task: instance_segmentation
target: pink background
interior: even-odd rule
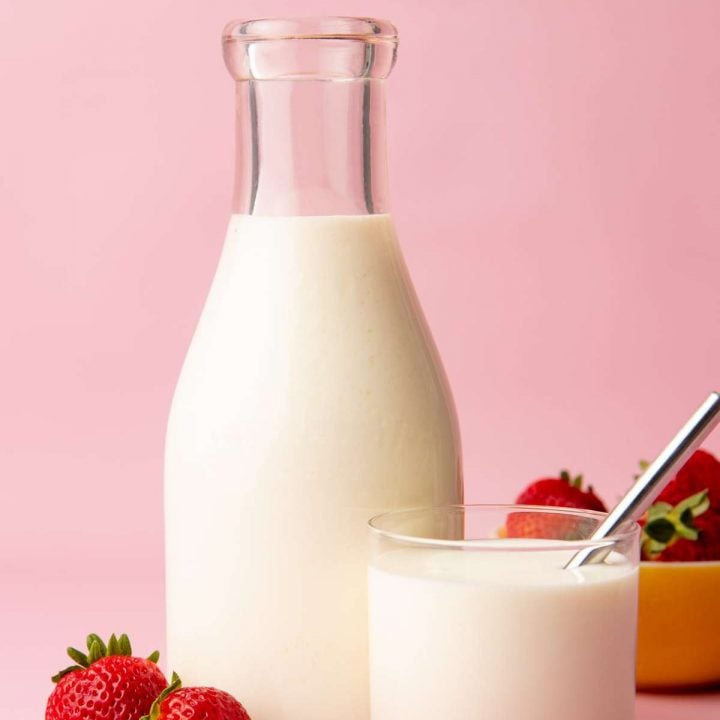
[[[583,472],[610,501],[628,484],[640,457],[651,457],[719,380],[720,260],[720,2],[539,0],[314,2],[135,0],[109,5],[91,0],[37,3],[0,3],[0,359],[0,702],[2,720],[41,717],[51,673],[63,664],[63,648],[89,632],[133,632],[139,651],[163,644],[161,479],[164,424],[174,383],[217,259],[229,211],[232,178],[233,90],[220,58],[219,32],[231,17],[293,14],[372,14],[392,19],[402,31],[400,59],[389,85],[390,156],[394,211],[410,267],[454,388],[462,426],[469,499],[477,501],[509,501],[527,481],[565,466]],[[641,699],[639,716],[693,720],[720,706],[720,695]]]

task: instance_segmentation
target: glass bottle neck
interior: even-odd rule
[[[385,89],[383,79],[362,78],[337,80],[300,79],[244,80],[236,82],[236,167],[233,209],[234,213],[276,216],[316,215],[361,215],[388,212],[388,193],[385,124]]]

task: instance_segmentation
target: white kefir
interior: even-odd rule
[[[461,498],[457,433],[449,392],[400,255],[391,220],[388,215],[266,217],[235,215],[231,220],[218,270],[177,386],[168,427],[166,453],[166,500],[168,631],[168,667],[178,671],[186,685],[211,684],[237,695],[254,720],[368,720],[367,663],[366,522],[373,514],[395,508],[460,502]],[[396,590],[376,584],[376,598],[401,599],[403,583],[420,582],[404,577]],[[415,640],[438,641],[425,628]],[[392,720],[412,720],[429,715],[405,715]]]
[[[372,720],[606,720],[632,720],[634,704],[635,631],[637,570],[618,553],[601,565],[566,571],[562,565],[573,553],[448,550],[407,548],[390,551],[376,558],[369,572]]]

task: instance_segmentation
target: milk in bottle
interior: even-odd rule
[[[450,391],[406,270],[388,209],[384,133],[384,80],[393,65],[397,39],[391,24],[365,19],[329,18],[314,20],[231,22],[224,35],[226,61],[236,82],[238,155],[235,206],[213,283],[176,387],[167,430],[165,479],[168,661],[188,685],[211,684],[237,695],[254,720],[368,720],[366,560],[366,520],[376,513],[399,507],[460,502],[462,497],[458,435]]]

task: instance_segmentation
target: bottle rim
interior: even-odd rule
[[[312,80],[337,81],[386,79],[396,62],[398,39],[397,31],[389,21],[370,18],[339,17],[273,18],[250,20],[236,20],[229,23],[223,33],[223,53],[226,65],[231,75],[236,81],[255,80]]]
[[[241,43],[284,40],[355,40],[367,43],[383,43],[398,44],[398,33],[394,25],[387,20],[367,17],[333,16],[308,17],[240,19],[231,21],[226,25],[222,35],[223,43]]]

